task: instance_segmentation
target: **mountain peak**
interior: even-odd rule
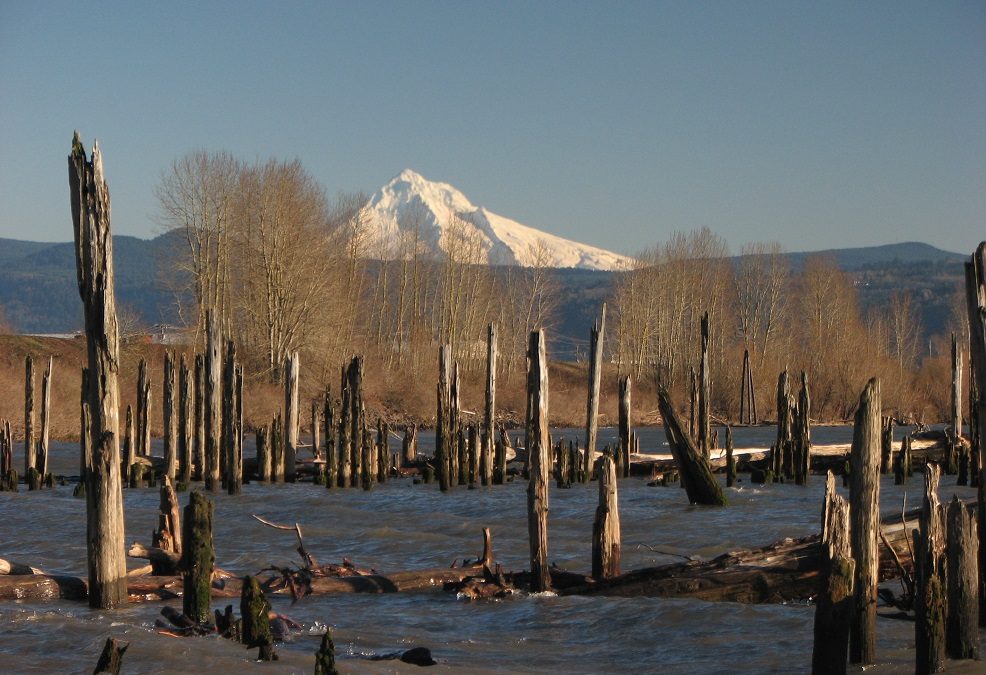
[[[450,247],[464,238],[473,243],[468,247],[483,259],[474,262],[530,266],[535,264],[555,267],[606,270],[627,268],[630,258],[601,249],[565,239],[496,214],[484,207],[475,205],[460,191],[449,183],[430,181],[412,169],[406,168],[371,197],[367,207],[380,246],[376,254],[384,258],[400,256],[401,243],[409,238],[426,244],[433,254],[448,254]]]

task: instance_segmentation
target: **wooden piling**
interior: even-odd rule
[[[271,481],[277,483],[284,483],[284,459],[283,432],[282,418],[279,412],[272,420],[271,431],[269,439],[270,443],[271,471]]]
[[[179,481],[187,485],[191,481],[193,462],[193,439],[194,427],[192,389],[192,380],[187,361],[186,354],[181,354],[179,369],[178,420],[177,430],[178,448],[178,471]]]
[[[954,496],[947,509],[947,589],[946,652],[951,659],[979,659],[978,550],[978,530],[975,515]]]
[[[402,442],[402,451],[401,455],[402,461],[402,466],[407,467],[411,466],[416,462],[417,452],[417,425],[412,423],[405,426],[404,431],[404,436]]]
[[[221,344],[222,340],[221,329],[211,310],[206,313],[206,327],[207,339],[204,365],[205,387],[205,486],[207,490],[217,490],[220,485],[220,462],[222,418],[222,381],[221,377],[222,365]]]
[[[593,528],[592,551],[592,575],[594,579],[600,580],[620,575],[621,545],[620,523],[619,519],[616,468],[611,456],[604,454],[598,462],[598,482],[599,486],[598,501]]]
[[[34,395],[35,385],[35,378],[33,357],[29,354],[25,360],[25,371],[24,438],[24,474],[25,478],[30,474],[31,470],[36,468],[36,452],[34,424],[35,420],[35,399]]]
[[[725,436],[726,450],[726,487],[735,487],[737,475],[737,469],[735,460],[732,434],[730,426],[726,426]]]
[[[821,590],[817,596],[814,624],[814,642],[812,658],[812,672],[819,675],[847,673],[847,653],[849,644],[850,618],[852,612],[855,563],[852,557],[850,534],[850,504],[836,492],[834,475],[830,470],[827,475],[822,524],[822,579]]]
[[[389,425],[378,417],[377,426],[376,455],[376,461],[377,481],[384,484],[388,478],[390,462],[389,439]]]
[[[604,302],[599,319],[593,325],[590,331],[589,366],[587,393],[587,409],[585,451],[583,458],[583,482],[588,482],[592,473],[593,463],[597,440],[599,399],[602,367],[603,342],[605,327],[606,305]]]
[[[452,404],[450,371],[451,365],[451,350],[449,345],[443,345],[439,350],[439,373],[437,387],[436,429],[435,436],[435,462],[438,475],[440,491],[448,491],[451,486],[451,456],[453,445],[452,434],[451,411]]]
[[[37,442],[37,453],[36,466],[43,480],[48,480],[49,437],[50,431],[51,382],[53,359],[49,357],[47,368],[42,378],[40,430],[40,437]]]
[[[943,578],[947,564],[945,554],[946,538],[944,511],[939,503],[937,493],[940,477],[940,470],[937,464],[928,463],[925,470],[925,492],[919,524],[919,529],[915,537],[915,642],[916,674],[940,672],[944,668],[947,589]]]
[[[496,387],[497,349],[497,333],[495,323],[489,323],[487,333],[487,346],[486,379],[484,402],[484,415],[481,436],[481,443],[480,460],[482,484],[486,485],[492,483],[492,459],[495,440],[495,409]]]
[[[178,458],[177,449],[176,383],[176,377],[174,363],[174,353],[168,349],[165,353],[164,362],[164,374],[162,403],[163,407],[164,441],[164,474],[174,481],[177,471]]]
[[[241,639],[248,648],[259,647],[258,661],[269,661],[278,660],[273,645],[273,637],[270,624],[269,615],[271,608],[256,577],[247,575],[244,579],[242,587],[240,608],[242,620]]]
[[[806,485],[810,474],[811,462],[810,421],[811,403],[806,372],[801,371],[801,388],[794,417],[794,428],[793,433],[794,455],[796,459],[795,476],[795,483],[801,485]]]
[[[671,401],[669,393],[664,387],[659,386],[659,407],[671,453],[677,465],[682,485],[685,490],[690,503],[725,506],[726,499],[721,487],[712,472],[707,457],[696,447],[692,438],[685,430]]]
[[[548,484],[551,461],[551,450],[548,423],[548,369],[544,329],[531,332],[528,349],[528,397],[527,426],[529,433],[525,443],[530,459],[530,473],[528,489],[528,520],[531,573],[531,592],[542,592],[550,589],[550,576],[548,564],[548,541],[547,520],[549,503]]]
[[[951,356],[952,378],[951,401],[951,425],[950,437],[954,444],[958,445],[961,441],[962,427],[962,382],[963,360],[962,350],[957,343],[954,331],[951,335]]]
[[[284,473],[285,482],[295,483],[297,474],[296,463],[299,438],[300,411],[299,406],[299,380],[300,366],[299,353],[296,351],[288,355],[284,368],[285,406],[284,433],[284,460],[285,464]]]
[[[315,656],[315,667],[314,671],[315,675],[338,675],[339,672],[335,664],[335,649],[331,634],[331,629],[326,626],[326,631],[322,638],[319,648]]]
[[[325,450],[324,454],[325,464],[325,485],[328,490],[337,487],[338,475],[338,461],[336,441],[336,433],[335,410],[330,390],[327,385],[323,399],[323,418],[325,442]]]
[[[986,433],[986,241],[982,241],[965,266],[966,294],[970,337],[969,356],[971,377],[970,382],[970,442],[974,463],[978,462],[978,481],[977,518],[980,525],[978,532],[979,538],[980,619],[981,625],[986,625],[986,443],[983,438]]]
[[[90,162],[76,133],[69,159],[69,179],[72,209],[78,287],[84,310],[89,376],[86,380],[89,425],[87,442],[92,452],[86,475],[88,591],[90,607],[107,609],[125,604],[127,600],[123,505],[121,484],[118,421],[119,397],[117,380],[119,365],[118,327],[115,302],[109,191],[105,183],[98,144],[94,144]]]
[[[873,377],[862,391],[856,413],[850,460],[851,465],[850,484],[850,506],[853,558],[856,562],[854,585],[854,603],[850,626],[850,663],[870,664],[876,662],[876,612],[878,577],[879,483],[881,432],[881,396],[879,379]]]
[[[265,425],[256,430],[255,436],[256,445],[257,479],[262,482],[269,482],[271,478],[270,427]]]
[[[707,310],[703,315],[701,323],[701,355],[699,373],[698,411],[698,434],[697,443],[700,451],[707,460],[710,456],[711,446],[710,406],[711,402],[711,377],[709,359],[709,346],[710,334],[709,315]]]
[[[881,418],[881,454],[880,473],[885,475],[890,472],[892,453],[894,422],[892,416],[887,415]]]
[[[152,546],[180,556],[182,552],[182,533],[180,519],[180,508],[172,479],[165,474],[162,479],[162,484],[160,490],[159,520],[158,529],[154,531],[152,538]],[[162,574],[159,569],[155,574]]]
[[[351,482],[353,487],[358,487],[361,483],[361,449],[366,426],[365,415],[365,406],[363,398],[363,388],[364,364],[362,356],[354,356],[351,360],[346,372],[347,385],[350,390],[350,413],[349,417],[350,431],[350,438]]]
[[[341,411],[339,424],[337,449],[339,457],[338,486],[344,488],[352,487],[352,460],[350,448],[351,444],[351,425],[350,418],[352,414],[351,401],[351,392],[347,382],[342,387]]]
[[[469,485],[475,487],[480,480],[479,459],[479,452],[480,436],[478,427],[473,424],[468,426],[467,432],[468,482]]]
[[[206,425],[205,416],[205,375],[204,356],[196,353],[194,361],[194,418],[192,479],[197,481],[204,480],[205,470]]]
[[[210,608],[210,598],[211,580],[215,559],[213,544],[213,504],[203,493],[197,491],[190,493],[189,504],[184,508],[183,551],[180,566],[183,572],[183,614],[199,624],[207,623],[211,615]]]
[[[151,431],[150,418],[151,396],[151,384],[146,360],[142,358],[139,363],[138,374],[137,409],[137,454],[142,457],[151,457]]]
[[[113,638],[107,638],[102,651],[93,672],[94,675],[101,673],[107,673],[111,675],[119,675],[121,670],[123,657],[130,644],[119,641]]]
[[[498,435],[494,447],[493,485],[502,485],[506,480],[506,447],[504,438],[505,434],[502,430]]]
[[[631,376],[628,374],[618,380],[618,395],[619,401],[618,408],[619,460],[618,467],[622,470],[617,472],[618,477],[623,477],[628,466],[625,461],[630,450],[631,437],[631,422],[630,418],[631,408]]]

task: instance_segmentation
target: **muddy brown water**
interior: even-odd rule
[[[810,604],[746,605],[680,599],[518,596],[495,602],[470,603],[440,591],[427,593],[307,597],[292,606],[288,598],[273,596],[273,607],[303,626],[277,647],[281,660],[267,664],[251,662],[255,651],[216,637],[172,638],[154,628],[162,603],[135,604],[118,611],[96,611],[74,602],[0,602],[0,672],[91,672],[106,636],[130,641],[123,672],[312,672],[316,648],[327,625],[332,631],[342,672],[416,672],[417,667],[390,660],[371,660],[418,646],[430,647],[439,669],[461,672],[807,672],[810,668],[814,608]],[[247,484],[238,498],[215,493],[217,565],[238,574],[254,573],[271,565],[298,565],[294,534],[266,528],[249,516],[256,513],[276,522],[301,523],[309,551],[321,562],[340,562],[344,557],[382,572],[441,566],[481,553],[481,527],[491,526],[496,557],[508,570],[527,568],[526,487],[521,481],[471,491],[461,487],[442,495],[436,485],[413,485],[410,480],[394,480],[370,490],[327,490],[308,483],[289,485]],[[809,486],[747,484],[728,490],[729,508],[691,507],[678,487],[651,488],[640,478],[619,481],[624,570],[672,562],[686,556],[708,558],[730,550],[818,532],[823,480],[814,476]],[[42,492],[0,493],[0,556],[60,573],[85,575],[85,512],[69,485]],[[585,572],[590,566],[590,541],[597,491],[595,484],[558,490],[552,482],[549,521],[549,559],[562,567]],[[912,672],[914,623],[881,616],[878,622],[878,672]],[[157,489],[124,490],[127,540],[148,543],[157,519]],[[885,476],[881,488],[883,511],[897,512],[905,490],[911,505],[917,505],[923,478],[918,474],[901,489]],[[78,445],[55,443],[51,462],[54,473],[77,474]],[[737,446],[769,446],[773,428],[736,429]],[[820,443],[848,442],[852,430],[845,427],[816,428],[813,439]],[[640,429],[644,450],[665,451],[663,431]],[[953,487],[953,477],[944,477],[943,498],[974,496],[973,489]],[[554,438],[582,436],[578,430],[554,430]],[[601,443],[615,439],[615,429],[602,429]],[[424,435],[422,450],[432,441]]]

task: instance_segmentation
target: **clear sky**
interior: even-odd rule
[[[423,2],[44,2],[0,0],[0,237],[55,241],[71,240],[66,158],[73,129],[100,141],[113,202],[114,232],[147,237],[157,234],[155,187],[171,160],[194,149],[227,150],[242,158],[298,158],[328,191],[373,191],[406,167],[457,186],[477,205],[555,234],[631,254],[678,231],[710,226],[736,249],[750,240],[779,241],[789,251],[918,240],[966,254],[986,235],[986,2],[739,2]]]

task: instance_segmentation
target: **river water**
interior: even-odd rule
[[[279,662],[264,664],[250,662],[256,651],[217,637],[172,638],[154,630],[162,603],[137,604],[112,612],[90,610],[83,602],[0,603],[0,672],[90,672],[107,636],[129,641],[123,672],[204,672],[248,668],[261,672],[311,672],[324,626],[331,627],[342,672],[414,672],[416,667],[392,660],[371,660],[416,646],[429,647],[441,670],[465,672],[807,672],[810,668],[814,608],[808,604],[746,605],[678,599],[530,596],[520,595],[496,602],[468,602],[441,592],[307,597],[292,605],[287,597],[271,597],[273,607],[304,626],[288,641],[278,644]],[[469,490],[461,487],[442,495],[435,483],[414,485],[405,478],[377,486],[372,490],[329,490],[307,483],[288,485],[246,484],[240,497],[214,494],[217,565],[236,574],[255,573],[270,565],[298,565],[294,533],[268,529],[249,516],[255,513],[275,522],[300,523],[309,552],[320,562],[341,562],[343,557],[383,572],[443,566],[481,552],[481,528],[492,527],[495,557],[507,569],[526,569],[528,562],[525,482]],[[819,527],[823,480],[815,476],[806,488],[787,484],[756,486],[743,482],[727,492],[728,508],[692,507],[679,487],[650,488],[642,478],[619,481],[623,570],[674,562],[682,555],[709,558],[735,548],[765,545],[781,538],[816,533]],[[0,493],[0,556],[60,573],[85,575],[85,509],[69,485],[42,492]],[[551,483],[548,559],[569,570],[588,571],[597,485],[558,489]],[[913,671],[913,623],[882,616],[878,622],[878,672]],[[127,540],[148,543],[157,522],[158,489],[124,490]],[[918,503],[923,477],[916,474],[903,489],[886,476],[881,487],[883,511],[898,511],[905,489],[911,506]],[[55,443],[51,462],[54,473],[78,474],[78,445]],[[767,447],[776,432],[768,427],[735,430],[736,447]],[[818,427],[812,437],[818,443],[849,442],[851,427]],[[644,451],[667,451],[661,429],[640,429]],[[946,476],[943,497],[975,495],[971,488],[955,488]],[[554,438],[582,436],[578,430],[554,430]],[[602,429],[601,443],[615,440],[615,429]],[[422,450],[433,440],[422,435]]]

